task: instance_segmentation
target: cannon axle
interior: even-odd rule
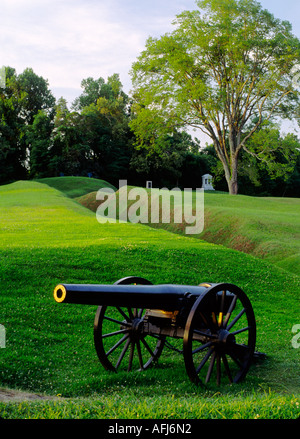
[[[244,379],[255,355],[256,325],[253,309],[249,299],[239,287],[227,283],[217,284],[205,283],[198,286],[176,285],[152,285],[150,281],[139,277],[126,277],[111,285],[81,285],[63,284],[56,287],[54,293],[55,300],[59,303],[99,304],[94,323],[94,343],[99,360],[105,369],[116,372],[125,368],[127,371],[147,369],[159,359],[165,346],[182,352],[188,377],[195,384],[207,383],[213,379],[219,384],[224,381],[236,383]],[[166,339],[182,340],[182,351],[174,346]]]

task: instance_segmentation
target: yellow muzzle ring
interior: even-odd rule
[[[64,301],[66,297],[67,293],[65,287],[62,285],[57,285],[54,291],[54,298],[56,302],[60,303]]]

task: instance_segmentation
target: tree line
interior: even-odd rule
[[[136,137],[129,125],[134,117],[134,102],[124,91],[118,74],[111,75],[106,81],[101,77],[97,79],[89,78],[82,80],[82,94],[76,98],[69,110],[66,100],[62,97],[56,100],[50,90],[47,80],[39,76],[29,67],[18,76],[14,68],[6,67],[6,81],[5,88],[0,88],[0,184],[20,179],[35,179],[68,175],[89,176],[106,180],[117,186],[119,179],[126,179],[132,185],[144,185],[146,180],[151,179],[156,186],[198,188],[201,184],[201,174],[212,173],[215,177],[215,188],[221,190],[227,190],[225,178],[214,150],[213,146],[201,147],[199,140],[195,139],[187,132],[175,130],[160,137],[156,144],[156,148],[150,151],[138,146]],[[248,194],[263,194],[299,196],[298,190],[300,178],[300,163],[290,169],[287,178],[283,177],[272,178],[263,166],[252,158],[244,157],[240,169],[240,192]],[[299,143],[293,134],[282,138],[276,128],[262,133],[263,138],[272,138],[279,143]]]
[[[126,179],[133,184],[144,184],[147,179],[152,179],[159,185],[193,184],[198,187],[201,181],[201,173],[209,172],[211,160],[207,154],[199,154],[199,144],[186,133],[173,132],[165,140],[165,151],[148,153],[135,147],[136,138],[129,126],[132,104],[129,97],[123,90],[118,74],[111,75],[106,81],[101,77],[97,79],[89,78],[82,80],[82,94],[74,100],[70,110],[64,97],[56,100],[49,88],[48,81],[39,76],[29,67],[18,75],[13,67],[5,67],[6,77],[5,87],[0,88],[0,184],[20,179],[32,179],[68,175],[82,175],[105,179],[115,184],[121,179]],[[185,168],[190,167],[194,170],[195,178],[185,177]]]
[[[118,73],[106,78],[88,78],[81,81],[82,92],[69,108],[64,97],[56,100],[50,90],[48,82],[29,68],[19,75],[13,67],[5,67],[5,84],[0,80],[0,184],[20,179],[70,175],[86,175],[107,180],[116,186],[121,178],[133,185],[144,185],[146,180],[152,180],[156,187],[200,187],[202,174],[209,173],[213,175],[215,188],[228,191],[232,194],[242,193],[252,195],[300,196],[299,141],[295,134],[281,134],[277,120],[287,118],[298,122],[300,111],[300,91],[294,76],[295,63],[300,62],[300,41],[293,35],[290,23],[276,19],[255,0],[234,0],[221,2],[217,0],[196,0],[199,10],[182,12],[175,20],[175,30],[158,38],[149,38],[146,47],[132,67],[133,96],[125,94]],[[211,144],[204,146],[189,134],[190,126],[202,130],[211,140]]]

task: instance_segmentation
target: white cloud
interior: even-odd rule
[[[114,73],[119,73],[126,92],[130,90],[130,78],[128,74],[132,64],[143,49],[148,36],[157,36],[171,30],[174,17],[183,10],[196,8],[194,0],[31,0],[1,0],[0,11],[1,16],[0,39],[0,65],[10,65],[20,73],[27,67],[32,67],[35,72],[48,80],[51,88],[56,94],[65,96],[70,102],[81,92],[80,87],[81,80],[90,76],[97,78],[101,76],[105,78]],[[274,12],[279,18],[278,5],[282,4],[281,0],[261,0],[263,6]],[[287,4],[295,7],[295,0],[286,0]],[[291,19],[296,16],[291,9]],[[285,14],[289,13],[285,7]]]
[[[143,48],[145,41],[143,32],[122,19],[119,15],[114,15],[110,5],[105,2],[85,1],[40,1],[4,0],[2,7],[2,21],[0,37],[0,64],[15,67],[19,72],[28,67],[32,67],[36,73],[48,79],[52,88],[79,88],[81,80],[89,76],[96,77],[102,76],[106,77],[114,73],[120,73],[121,80],[128,80],[128,72],[132,63],[138,54]]]

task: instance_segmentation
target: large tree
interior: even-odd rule
[[[6,76],[5,87],[0,87],[0,183],[12,181],[15,179],[21,179],[26,177],[26,170],[24,164],[26,157],[26,146],[24,140],[24,133],[23,106],[26,94],[21,88],[15,69],[9,67],[5,68]]]
[[[129,147],[132,134],[128,126],[129,114],[128,97],[124,91],[118,74],[114,74],[109,76],[106,82],[101,78],[96,80],[92,78],[88,78],[82,81],[83,92],[74,102],[73,107],[80,111],[81,119],[81,130],[85,144],[88,148],[89,170],[102,178],[111,180],[117,175],[121,178],[126,178],[129,166],[130,154]]]
[[[238,167],[241,150],[247,151],[247,142],[257,130],[263,126],[267,120],[299,117],[299,92],[296,82],[293,78],[295,67],[300,61],[300,41],[293,35],[291,26],[288,22],[277,19],[254,0],[203,0],[197,2],[198,9],[181,13],[174,22],[175,30],[158,38],[148,38],[146,47],[132,67],[132,76],[134,88],[135,108],[135,116],[130,124],[139,144],[149,149],[153,148],[160,137],[179,128],[194,127],[200,129],[211,138],[217,155],[222,164],[230,194],[238,193]],[[261,144],[261,150],[255,155],[261,159],[270,156],[270,148]]]
[[[16,179],[26,178],[30,161],[31,141],[34,140],[31,135],[35,118],[41,110],[50,118],[55,103],[55,99],[48,87],[48,82],[34,73],[32,69],[25,69],[22,74],[17,75],[15,69],[6,66],[5,71],[5,83],[0,84],[0,182],[10,181]]]
[[[54,120],[54,128],[52,132],[48,154],[51,158],[50,163],[50,169],[57,173],[84,175],[91,173],[95,176],[110,180],[117,175],[121,178],[127,177],[130,157],[129,145],[132,134],[128,126],[128,96],[123,92],[118,73],[108,77],[107,82],[101,78],[97,79],[89,78],[82,81],[83,92],[73,103],[73,111],[69,111],[65,99],[61,98],[57,103]],[[42,143],[37,142],[37,154],[41,154]],[[38,118],[37,122],[42,122]]]
[[[50,165],[53,157],[52,152],[52,141],[51,136],[53,128],[53,119],[45,111],[39,110],[37,114],[34,117],[33,124],[28,127],[27,134],[27,141],[30,145],[30,156],[29,158],[30,178],[43,178],[52,175]]]
[[[25,122],[29,124],[33,124],[34,118],[38,113],[41,109],[42,110],[47,113],[53,113],[55,104],[55,98],[49,88],[48,80],[46,80],[42,77],[35,74],[32,68],[26,68],[18,77],[21,89],[25,92],[25,96],[23,102],[23,115]]]

